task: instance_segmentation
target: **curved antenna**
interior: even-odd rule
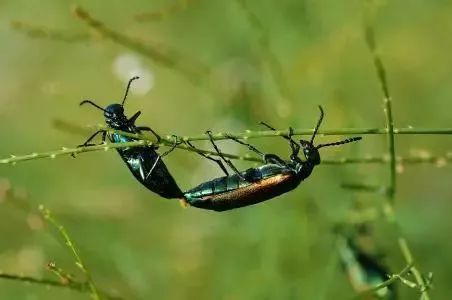
[[[321,147],[334,146],[341,145],[353,142],[358,141],[362,139],[362,137],[351,137],[353,138],[348,138],[344,140],[336,142],[329,143],[325,144],[321,144],[314,148],[318,149],[323,148]]]
[[[105,109],[94,103],[93,101],[89,100],[85,100],[81,102],[80,103],[79,105],[81,106],[85,104],[90,104],[95,107],[105,112]]]
[[[124,106],[124,104],[128,95],[129,90],[132,82],[137,79],[139,79],[139,77],[137,76],[135,76],[131,78],[128,83],[123,100],[121,104],[121,106]]]
[[[324,114],[323,108],[319,105],[318,106],[320,110],[320,117],[317,123],[312,136],[310,142],[312,145],[314,140],[314,139],[323,120]]]

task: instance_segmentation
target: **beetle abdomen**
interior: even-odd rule
[[[190,191],[184,194],[185,198],[190,205],[200,208],[218,211],[224,211],[255,204],[268,200],[294,189],[301,181],[292,173],[285,174],[280,174],[269,177],[244,186],[220,193],[214,193],[196,198],[196,193]]]
[[[125,148],[118,148],[117,150],[119,154],[128,167],[131,172],[140,183],[150,190],[167,199],[180,198],[183,194],[175,180],[158,154],[153,146],[139,146],[141,147]],[[134,141],[134,139],[113,133],[110,137],[110,141],[117,143]]]

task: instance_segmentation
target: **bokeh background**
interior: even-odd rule
[[[77,106],[82,99],[94,99],[102,106],[121,100],[127,79],[136,74],[142,77],[133,87],[125,109],[129,115],[140,109],[143,113],[137,124],[150,126],[162,134],[195,135],[210,129],[216,132],[235,132],[259,129],[258,122],[264,120],[279,128],[312,128],[318,117],[318,103],[324,106],[326,114],[324,128],[361,127],[384,127],[382,96],[370,55],[363,38],[363,18],[365,7],[362,1],[325,1],[299,0],[269,1],[247,0],[248,11],[237,1],[116,1],[55,1],[1,0],[0,5],[0,156],[27,154],[81,144],[89,133],[67,129],[61,122],[83,126],[103,122],[102,113],[94,108]],[[114,151],[17,163],[15,167],[0,165],[0,270],[10,273],[52,278],[45,266],[49,260],[82,279],[70,254],[35,211],[43,203],[67,229],[77,243],[97,285],[104,290],[116,291],[126,299],[347,299],[355,294],[341,269],[335,246],[334,225],[347,219],[353,207],[380,208],[383,198],[378,195],[352,192],[341,188],[343,182],[360,182],[381,185],[388,183],[388,171],[386,165],[322,165],[296,190],[266,203],[222,214],[193,208],[182,209],[176,201],[161,199],[137,183]],[[375,19],[377,36],[387,69],[396,127],[450,128],[451,94],[452,3],[445,1],[375,1],[378,13]],[[417,264],[423,273],[433,272],[435,278],[432,299],[447,299],[451,296],[452,256],[450,212],[452,208],[451,166],[443,164],[398,166],[397,217],[414,253]],[[217,166],[191,153],[177,150],[164,160],[184,190],[222,173]],[[70,11],[77,3],[107,27],[159,49],[178,62],[176,67],[166,67],[162,62],[103,37]],[[86,299],[88,294],[3,280],[0,284],[0,299]],[[452,142],[448,136],[399,136],[395,137],[398,155],[435,155],[447,152]],[[361,143],[323,150],[323,158],[383,156],[387,149],[385,136],[365,136]],[[375,226],[378,251],[385,254],[385,262],[394,273],[405,265],[396,242],[394,228],[377,219]],[[251,140],[263,150],[285,156],[290,152],[287,143],[281,138]],[[24,34],[24,24],[59,31],[64,36],[53,36],[47,31],[32,35]],[[245,154],[247,150],[228,142],[220,142],[225,152]],[[416,290],[400,286],[400,299],[417,299]],[[134,16],[146,12],[155,12],[146,20],[138,21]],[[250,22],[249,11],[259,18],[261,25]],[[317,141],[333,141],[338,137],[320,137]],[[242,169],[253,163],[236,162]],[[209,148],[208,143],[197,143],[201,148]]]

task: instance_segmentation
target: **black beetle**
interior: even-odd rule
[[[160,156],[156,151],[158,147],[145,145],[136,147],[126,148],[117,148],[117,151],[132,173],[137,180],[150,190],[167,199],[176,198],[180,198],[183,194],[161,158],[170,153],[177,146],[177,137],[175,137],[175,142],[172,148],[171,148]],[[90,100],[84,100],[79,105],[89,104],[103,111],[106,123],[110,128],[130,133],[140,133],[143,131],[150,131],[160,141],[160,136],[149,127],[140,126],[136,126],[135,122],[142,112],[136,112],[129,120],[124,113],[124,104],[126,100],[131,83],[140,77],[134,77],[129,80],[122,103],[109,104],[105,109],[99,106]],[[102,132],[102,142],[105,142],[106,136],[113,143],[122,143],[136,141],[136,139],[116,133],[110,133],[106,130],[98,130],[85,141],[81,146],[89,146],[94,137]]]
[[[326,144],[314,145],[314,139],[323,119],[324,113],[320,105],[320,116],[310,141],[302,140],[298,143],[292,139],[294,129],[290,128],[289,135],[283,137],[289,140],[292,151],[289,161],[285,161],[275,154],[265,154],[249,144],[230,136],[229,138],[245,146],[262,157],[266,163],[258,167],[239,172],[232,162],[226,159],[216,145],[209,131],[207,132],[214,147],[221,159],[224,161],[234,170],[235,174],[229,175],[226,170],[221,161],[216,161],[227,176],[214,179],[203,183],[188,191],[184,192],[182,200],[190,205],[199,208],[217,211],[225,211],[255,204],[271,199],[294,189],[311,174],[315,166],[319,165],[321,160],[320,155],[318,150],[323,147],[340,145],[360,140],[362,137],[355,137],[340,141]],[[302,162],[298,155],[301,148],[306,160]],[[262,122],[262,124],[273,130],[274,128]]]

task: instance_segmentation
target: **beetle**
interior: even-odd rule
[[[178,139],[175,135],[175,142],[171,148],[161,155],[155,151],[159,148],[154,145],[150,146],[146,145],[128,148],[115,148],[122,159],[126,164],[133,175],[140,183],[150,190],[167,199],[178,198],[184,195],[162,160],[162,158],[174,150],[178,143]],[[139,126],[134,125],[141,112],[141,111],[136,112],[129,120],[124,113],[124,106],[131,84],[135,80],[140,77],[134,77],[129,80],[122,102],[111,104],[104,109],[91,100],[84,100],[79,105],[89,104],[103,111],[106,123],[109,128],[126,132],[139,134],[143,131],[149,131],[160,141],[161,137],[149,127]],[[98,134],[102,133],[102,144],[107,138],[113,143],[124,143],[138,140],[118,133],[112,133],[103,129],[97,131],[88,138],[81,146],[89,146],[95,144],[90,143]]]
[[[227,175],[203,183],[185,192],[182,199],[187,204],[199,208],[217,211],[226,211],[259,203],[271,199],[294,189],[303,181],[310,176],[315,166],[321,163],[319,149],[324,147],[340,145],[360,140],[362,137],[353,137],[341,141],[314,146],[314,139],[324,117],[324,111],[320,105],[320,117],[317,123],[310,141],[302,140],[298,143],[292,139],[293,129],[289,128],[289,135],[282,136],[289,141],[292,152],[288,161],[282,159],[274,154],[265,154],[253,146],[234,137],[228,135],[228,138],[245,146],[263,158],[264,164],[255,168],[250,168],[244,171],[238,171],[231,161],[226,159],[216,145],[210,131],[206,132],[219,157],[234,170],[235,174],[229,175],[221,161],[216,161]],[[301,149],[306,160],[302,161],[298,155]],[[276,129],[265,123],[261,123],[272,130]]]

